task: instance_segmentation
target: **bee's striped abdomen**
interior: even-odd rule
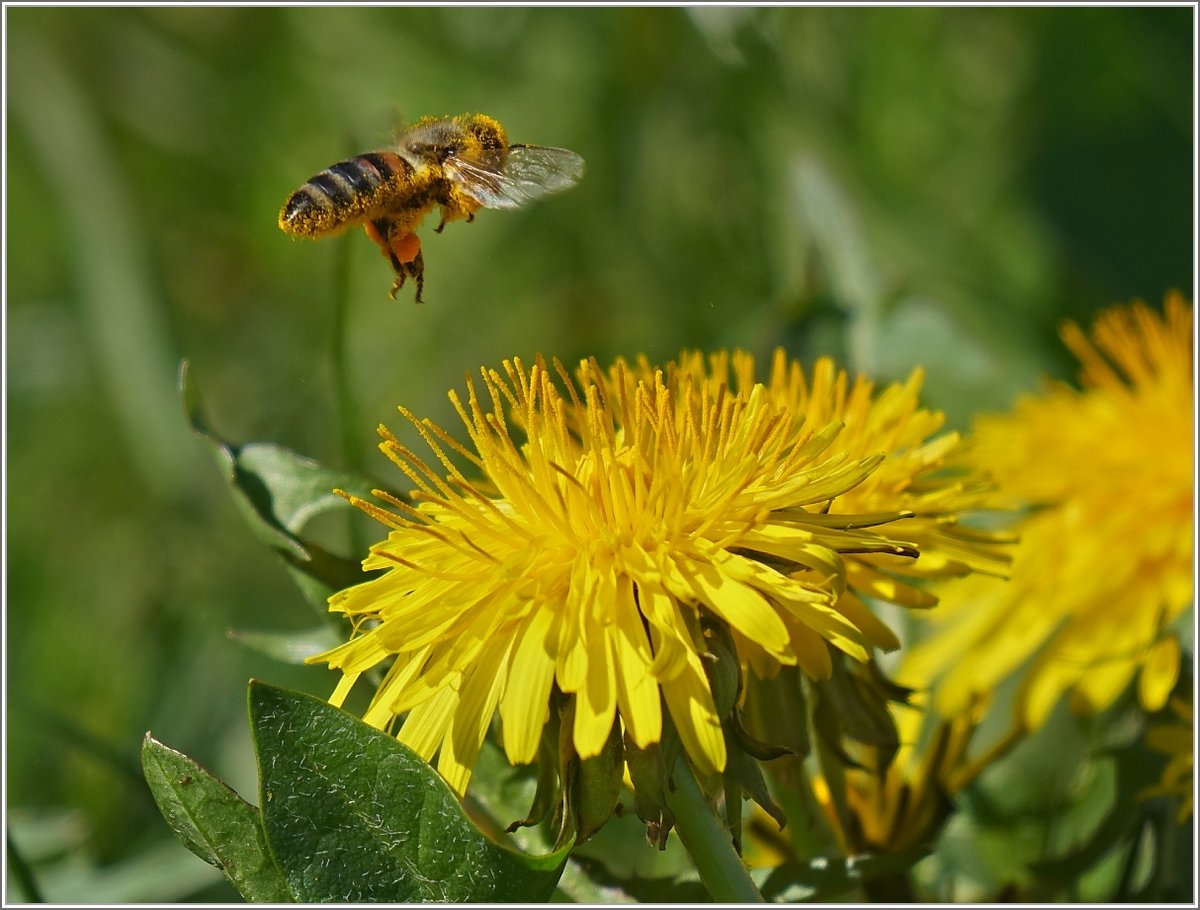
[[[279,214],[279,227],[288,234],[309,237],[318,237],[365,218],[380,207],[383,200],[395,194],[400,186],[409,181],[412,171],[411,165],[399,155],[387,152],[374,152],[361,155],[335,164],[313,177],[288,198]]]

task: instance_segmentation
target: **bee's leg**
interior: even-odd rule
[[[395,299],[397,293],[402,287],[410,276],[416,281],[416,290],[415,303],[422,303],[423,281],[424,268],[422,255],[418,252],[417,256],[410,262],[400,263],[397,269],[397,275],[390,294],[391,298]]]
[[[404,285],[408,278],[413,278],[416,283],[416,290],[415,303],[422,303],[423,281],[424,267],[422,255],[419,251],[413,260],[399,263],[396,269],[396,278],[390,296],[394,299],[397,293]]]
[[[423,263],[423,254],[418,250],[417,254],[413,260],[407,264],[408,274],[412,276],[416,283],[416,289],[415,302],[419,304],[422,302],[424,264]]]
[[[401,261],[392,247],[389,237],[393,224],[385,218],[365,223],[364,229],[369,238],[379,246],[382,254],[389,260],[397,277],[389,293],[390,298],[395,299],[397,293],[403,286],[407,277],[407,271],[406,264]]]
[[[421,293],[423,286],[423,262],[419,238],[411,231],[397,232],[395,223],[385,218],[366,223],[365,228],[369,237],[380,246],[382,252],[390,261],[396,276],[390,295],[393,299],[409,277],[413,277],[417,282],[417,302],[421,302]]]
[[[455,207],[448,208],[446,205],[442,205],[440,210],[441,214],[440,220],[438,225],[435,229],[435,233],[441,233],[448,222],[465,216],[467,224],[473,222],[475,216],[473,211],[465,211],[461,208]]]
[[[404,285],[408,275],[406,264],[401,263],[396,266],[396,277],[389,293],[390,298],[394,300],[397,294]]]

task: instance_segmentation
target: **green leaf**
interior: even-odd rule
[[[373,486],[367,478],[348,472],[331,470],[280,445],[269,443],[232,444],[212,430],[203,409],[199,393],[185,360],[180,366],[180,389],[187,417],[196,435],[208,445],[255,537],[275,550],[285,561],[308,599],[323,609],[329,594],[366,580],[359,561],[340,557],[300,537],[305,525],[316,515],[333,510],[354,509],[347,501],[333,492],[336,488],[368,499]]]
[[[882,301],[879,280],[860,213],[853,200],[828,166],[815,155],[803,154],[792,161],[792,203],[803,229],[814,247],[827,275],[836,305],[850,318],[845,332],[850,365],[870,374],[875,367],[879,340],[877,328]]]
[[[1135,849],[1145,828],[1153,827],[1156,811],[1139,794],[1158,778],[1163,762],[1147,755],[1141,736],[1093,758],[1093,769],[1073,794],[1078,801],[1057,817],[1060,823],[1070,825],[1072,834],[1068,848],[1060,852],[1045,851],[1046,856],[1029,864],[1036,886],[1044,888],[1082,880],[1118,849],[1126,853]],[[1094,818],[1089,822],[1082,811],[1090,802]],[[1162,839],[1163,832],[1159,831],[1153,841]],[[1111,900],[1107,894],[1096,899]]]
[[[550,898],[571,848],[541,857],[526,856],[488,840],[469,820],[453,792],[427,762],[392,737],[311,696],[252,682],[249,693],[251,720],[258,755],[264,826],[276,859],[291,888],[303,902],[389,902],[441,901],[470,902],[539,902]]]
[[[303,664],[308,657],[331,649],[345,640],[328,625],[322,625],[314,628],[293,632],[276,632],[241,630],[231,630],[227,636],[252,650],[284,663]]]
[[[787,822],[787,816],[771,797],[759,763],[755,758],[741,748],[733,734],[726,730],[725,735],[727,747],[727,765],[723,775],[726,794],[726,819],[735,845],[740,854],[742,841],[741,808],[743,792],[763,809],[774,820],[782,831]]]
[[[325,468],[318,463],[274,443],[249,443],[236,448],[236,465],[240,490],[252,499],[261,517],[295,535],[301,532],[310,519],[331,509],[351,508],[344,498],[333,492],[336,487],[364,497],[370,496],[371,484],[363,477]]]
[[[249,902],[293,902],[294,898],[268,850],[258,810],[243,800],[229,787],[190,758],[160,743],[147,733],[140,753],[146,780],[166,821],[189,849],[202,859],[219,868]]]
[[[604,747],[599,755],[589,758],[580,758],[572,782],[572,800],[575,806],[578,828],[576,835],[576,843],[583,843],[598,831],[611,817],[616,809],[622,789],[622,782],[625,763],[622,732],[619,724],[614,723]]]
[[[660,851],[666,848],[668,835],[675,823],[674,815],[667,806],[666,791],[668,787],[668,767],[672,767],[678,756],[679,746],[678,736],[672,724],[664,724],[662,743],[650,743],[646,748],[639,748],[630,736],[626,739],[626,764],[634,792],[634,807],[637,815],[646,826],[647,841],[654,843]]]

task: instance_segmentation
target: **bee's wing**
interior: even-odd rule
[[[526,145],[510,146],[502,167],[486,160],[452,157],[445,162],[445,169],[465,193],[487,208],[509,209],[518,207],[546,195],[562,191],[574,185],[583,176],[585,165],[582,157],[568,149]]]

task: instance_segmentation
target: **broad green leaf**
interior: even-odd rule
[[[241,491],[254,498],[261,515],[294,535],[299,534],[310,519],[321,513],[334,509],[351,508],[345,499],[334,492],[335,487],[369,498],[371,486],[366,479],[348,473],[325,468],[315,461],[273,443],[247,443],[236,448],[236,463]]]
[[[180,370],[180,389],[187,417],[195,433],[208,445],[254,535],[281,555],[308,599],[323,610],[329,594],[365,580],[359,560],[342,558],[300,537],[305,525],[316,515],[335,509],[352,509],[349,503],[333,492],[335,488],[369,499],[373,486],[368,479],[349,472],[331,470],[280,445],[268,443],[233,444],[225,440],[210,427],[196,385],[184,360]]]
[[[1115,884],[1102,889],[1094,896],[1088,893],[1086,879],[1099,877],[1096,873],[1106,860],[1111,861],[1114,855],[1127,856],[1131,864],[1135,858],[1128,855],[1144,840],[1143,848],[1151,853],[1167,839],[1167,830],[1172,824],[1171,813],[1158,811],[1139,794],[1157,780],[1163,764],[1161,756],[1147,754],[1141,736],[1093,759],[1095,766],[1079,793],[1079,804],[1062,813],[1064,823],[1071,824],[1072,837],[1068,848],[1060,852],[1044,851],[1044,857],[1030,864],[1035,886],[1046,888],[1066,882],[1079,882],[1079,892],[1095,900],[1131,900],[1130,895],[1112,896]],[[1090,815],[1101,814],[1098,820],[1081,818],[1086,803],[1092,803]],[[1151,887],[1164,887],[1166,882],[1156,882]]]
[[[392,737],[311,696],[251,682],[249,695],[251,720],[258,757],[264,825],[273,853],[292,890],[302,902],[380,902],[540,902],[551,897],[570,849],[539,857],[525,856],[488,840],[466,816],[457,797],[430,765]]]
[[[219,868],[249,902],[290,902],[294,900],[280,871],[272,859],[266,843],[258,810],[243,800],[229,787],[190,758],[160,743],[148,733],[144,739],[141,755],[145,778],[166,821],[190,850],[202,859]]]

